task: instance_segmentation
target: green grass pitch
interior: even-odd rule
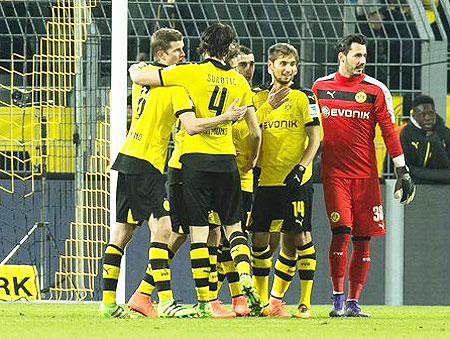
[[[314,320],[264,318],[210,319],[146,319],[114,320],[99,318],[98,313],[98,304],[44,304],[0,303],[0,339],[19,338],[136,338],[179,339],[190,338],[197,339],[256,338],[260,339],[271,338],[344,338],[348,339],[369,338],[450,338],[450,307],[434,307],[412,306],[405,307],[365,306],[364,310],[372,314],[372,319],[355,318],[329,319],[328,314],[330,306],[317,306],[313,308]],[[290,307],[291,312],[295,312],[295,307]]]

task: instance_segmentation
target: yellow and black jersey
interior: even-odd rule
[[[259,119],[262,132],[262,140],[260,164],[261,169],[260,186],[284,186],[283,182],[285,178],[295,165],[299,163],[303,156],[304,151],[308,143],[308,137],[306,133],[306,127],[313,125],[320,125],[319,114],[319,109],[314,94],[310,91],[292,89],[287,97],[287,101],[277,109],[273,109],[267,101],[268,95],[268,91],[263,91],[255,95],[254,103],[257,108],[257,114]],[[312,162],[307,168],[303,178],[304,183],[308,181],[312,175]]]
[[[245,78],[227,65],[223,65],[218,61],[212,59],[208,59],[203,62],[195,64],[184,64],[165,68],[160,71],[161,83],[165,86],[177,85],[182,86],[188,90],[190,96],[195,104],[196,110],[196,116],[199,118],[207,118],[222,114],[231,104],[237,98],[239,98],[238,106],[252,106],[252,92],[250,87]],[[182,155],[196,155],[235,156],[235,148],[233,144],[231,122],[227,122],[209,130],[199,134],[191,136],[186,134],[183,141]],[[218,163],[208,166],[208,161],[200,161],[199,164],[202,168],[218,166]]]
[[[249,138],[249,129],[245,121],[242,120],[232,125],[233,141],[235,146],[239,153],[236,158],[238,168],[241,181],[241,190],[248,192],[253,192],[253,172],[252,170],[244,172],[243,167],[247,164],[249,156],[250,151]]]
[[[263,89],[255,94],[252,101],[253,101],[253,105],[256,109],[257,117],[259,124],[262,120],[262,116],[264,112],[264,110],[259,110],[260,107],[267,101],[269,94],[269,90],[267,89]]]
[[[133,174],[143,173],[152,170],[156,169],[163,173],[165,167],[169,142],[172,129],[178,115],[187,111],[195,111],[186,89],[180,86],[152,88],[133,84],[132,89],[132,104],[133,114],[131,127],[126,139],[112,168],[122,173]],[[157,64],[153,64],[143,68],[146,70],[152,70],[159,69],[163,66]]]
[[[239,153],[236,158],[239,172],[241,180],[241,190],[247,192],[253,193],[253,169],[246,172],[243,171],[243,167],[246,165],[251,152],[250,148],[249,137],[249,129],[245,121],[243,120],[238,122],[237,122],[232,125],[233,139],[234,144]],[[255,90],[253,92],[254,98],[256,95]],[[260,121],[258,118],[258,124]]]
[[[253,192],[253,174],[252,170],[245,172],[242,169],[247,163],[250,151],[248,138],[249,136],[249,130],[244,120],[232,125],[233,142],[239,153],[236,158],[238,168],[241,180],[241,187],[242,191]],[[169,167],[177,169],[182,169],[182,165],[180,161],[181,153],[182,155],[183,142],[186,135],[186,131],[179,120],[177,120],[173,133],[174,149],[169,160],[168,165]]]
[[[180,161],[180,159],[182,151],[182,147],[186,132],[180,120],[178,119],[174,125],[173,134],[172,132],[172,137],[174,144],[174,148],[170,158],[168,162],[168,167],[170,167],[176,169],[182,169],[182,165]]]
[[[250,151],[249,144],[249,130],[245,121],[241,121],[232,125],[232,132],[234,145],[239,152],[236,158],[238,168],[241,180],[241,187],[242,191],[253,192],[253,174],[252,170],[245,172],[244,173],[243,168],[247,163]],[[186,132],[179,119],[175,124],[173,135],[174,145],[174,149],[169,160],[168,165],[169,167],[177,169],[182,169],[182,165],[180,159],[182,152],[182,147]]]

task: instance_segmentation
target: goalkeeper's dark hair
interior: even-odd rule
[[[171,48],[171,43],[183,40],[183,36],[181,32],[175,29],[167,28],[161,28],[154,32],[151,37],[151,47],[154,59],[156,57],[156,53],[160,50],[166,52]]]
[[[200,39],[200,43],[198,51],[201,54],[207,53],[209,56],[221,59],[225,58],[228,54],[230,49],[230,45],[233,43],[235,36],[233,29],[228,25],[217,22],[209,26],[206,30],[202,32]]]
[[[352,33],[345,36],[341,39],[338,42],[336,47],[338,55],[341,51],[344,55],[347,55],[351,48],[352,43],[356,43],[362,45],[366,45],[367,42],[366,38],[363,34],[357,33]]]
[[[291,55],[295,57],[297,64],[301,61],[300,60],[299,55],[297,49],[293,46],[287,43],[277,43],[271,46],[270,46],[267,53],[268,53],[268,59],[272,62],[273,62],[281,56],[279,55],[286,56],[291,56]]]

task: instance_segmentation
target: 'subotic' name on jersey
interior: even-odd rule
[[[235,98],[241,98],[237,106],[248,106],[252,105],[252,92],[250,87],[244,77],[228,66],[212,59],[208,59],[203,62],[195,64],[184,64],[166,68],[160,71],[161,82],[166,86],[175,85],[179,85],[186,88],[195,104],[196,114],[197,118],[204,118],[213,117],[221,114],[227,110]],[[191,136],[185,135],[183,145],[182,154],[188,154],[193,153],[197,154],[220,155],[235,155],[235,148],[233,144],[231,126],[231,122],[228,122],[206,132]]]

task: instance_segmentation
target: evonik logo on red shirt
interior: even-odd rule
[[[348,109],[340,108],[331,108],[331,109],[327,106],[323,106],[322,109],[322,114],[324,118],[328,118],[329,116],[338,117],[354,118],[368,120],[370,112],[368,111],[361,111]]]

